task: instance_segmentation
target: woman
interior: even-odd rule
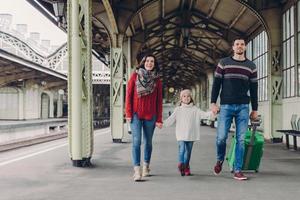
[[[132,154],[134,169],[134,175],[133,177],[134,181],[139,181],[142,177],[149,176],[149,167],[152,151],[152,140],[155,127],[162,128],[162,84],[159,78],[158,71],[158,65],[154,55],[147,55],[142,59],[141,63],[137,68],[136,72],[132,74],[127,85],[126,100],[126,119],[130,123],[132,135]],[[144,152],[144,160],[142,172],[140,166],[142,130],[143,130]]]

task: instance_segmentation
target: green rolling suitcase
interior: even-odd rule
[[[251,122],[251,126],[252,130],[250,129],[246,132],[245,136],[245,140],[244,142],[245,146],[244,161],[243,165],[242,170],[254,170],[255,172],[259,172],[258,171],[263,153],[264,141],[264,137],[261,133],[256,131],[256,127],[261,123],[258,121],[253,121],[255,122]],[[236,141],[234,136],[232,137],[231,143],[226,159],[231,170],[232,172],[235,158],[235,151]]]

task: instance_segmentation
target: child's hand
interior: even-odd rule
[[[161,129],[163,125],[162,123],[158,122],[156,122],[156,127],[160,128]]]
[[[218,114],[215,114],[212,112],[210,117],[211,119],[212,120],[216,120]]]

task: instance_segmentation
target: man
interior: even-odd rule
[[[251,119],[257,119],[257,111],[258,104],[257,97],[257,70],[255,64],[245,57],[245,51],[246,49],[245,40],[241,38],[237,38],[233,42],[232,48],[234,53],[233,57],[227,57],[220,60],[215,72],[215,77],[212,89],[211,98],[211,109],[214,114],[217,114],[220,110],[218,122],[216,143],[217,151],[217,162],[214,168],[214,172],[217,176],[221,172],[226,150],[226,142],[233,117],[235,119],[236,129],[236,143],[234,167],[234,179],[241,180],[245,180],[248,178],[240,171],[242,170],[245,147],[244,149],[244,142],[245,132],[247,131],[249,118],[249,101],[251,101],[252,110],[250,116]],[[221,88],[220,101],[220,107],[216,105],[219,94]]]

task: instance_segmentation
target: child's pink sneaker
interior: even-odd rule
[[[185,176],[190,176],[191,174],[190,168],[188,164],[184,170]]]
[[[182,163],[178,163],[178,171],[180,172],[181,176],[184,176],[185,175],[184,164]]]

